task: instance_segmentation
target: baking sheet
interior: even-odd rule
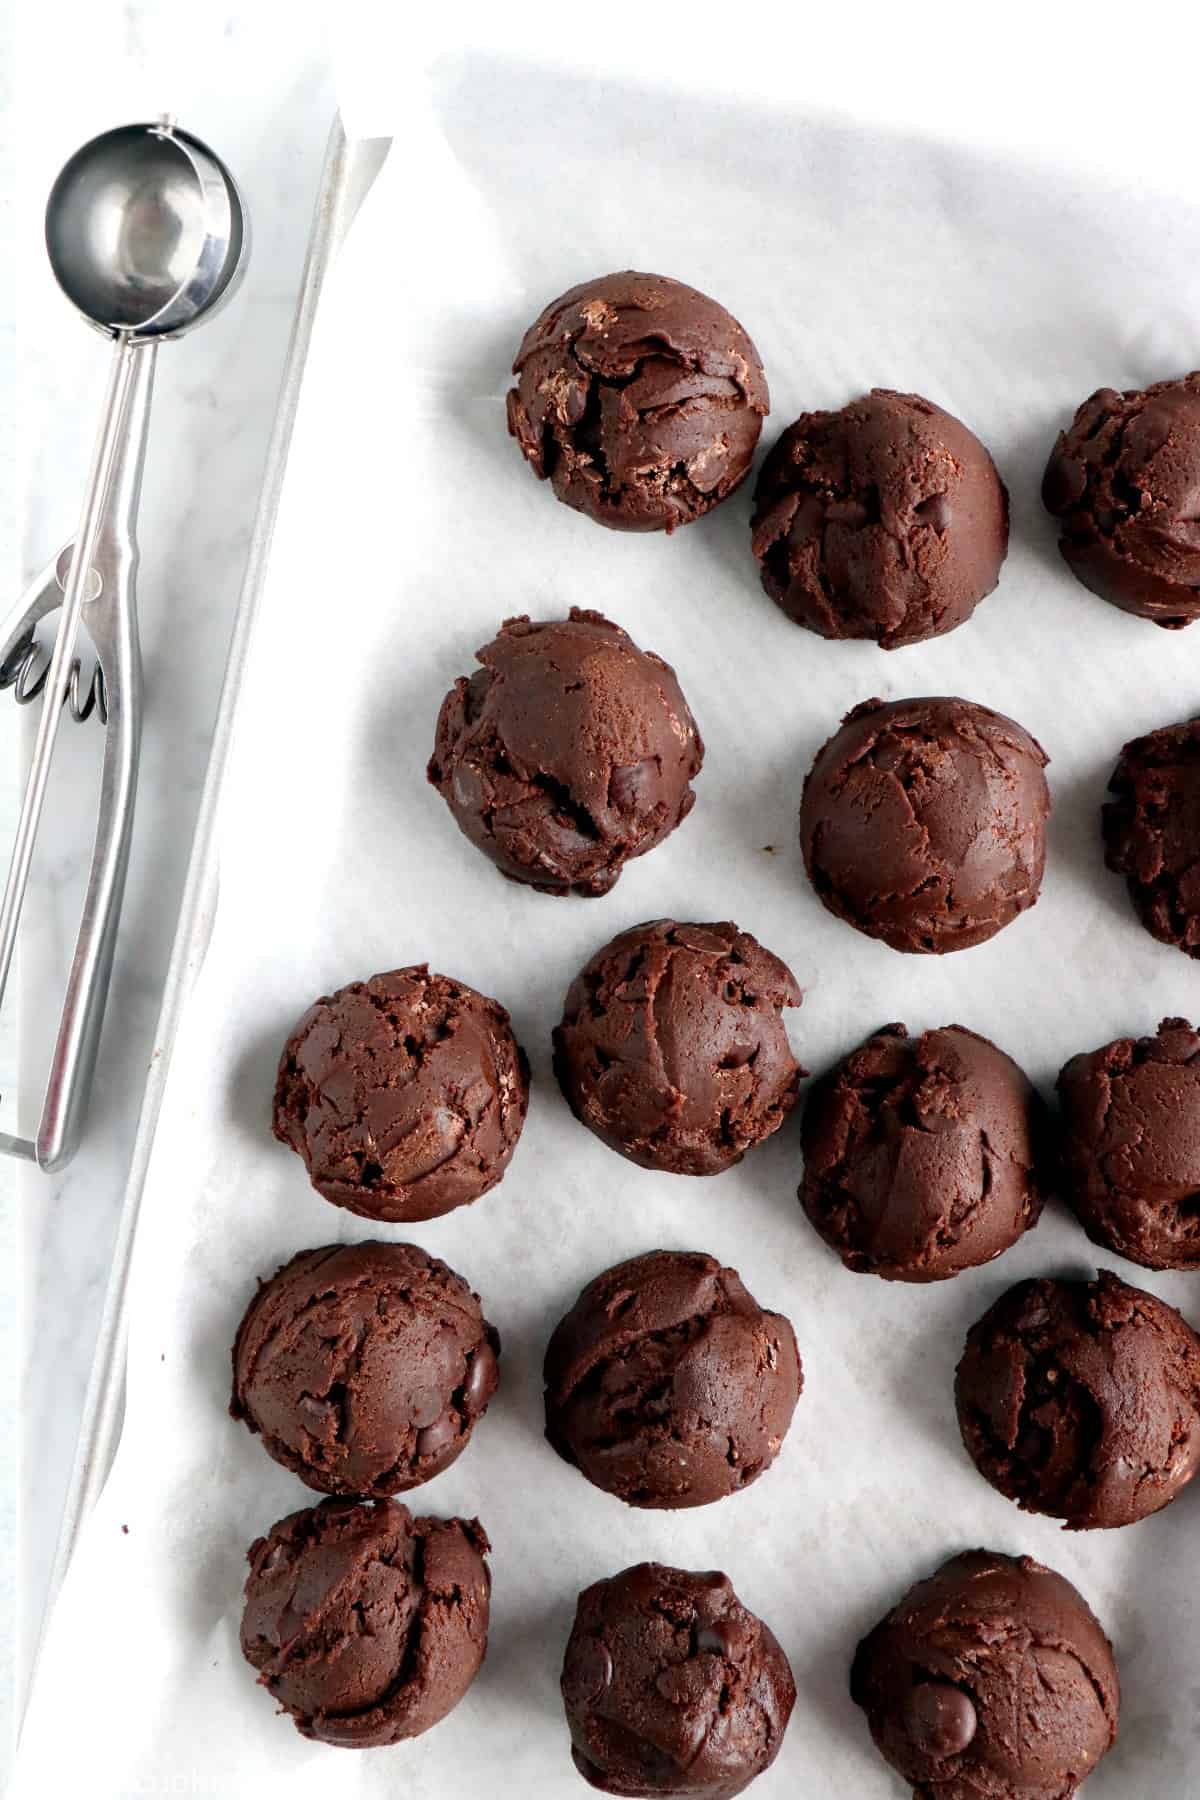
[[[1135,385],[1192,365],[1200,288],[1200,222],[1178,199],[743,102],[679,96],[508,59],[464,56],[437,65],[349,239],[318,322],[223,807],[218,915],[168,1083],[133,1267],[128,1416],[119,1456],[62,1593],[26,1725],[17,1791],[317,1795],[333,1777],[346,1793],[548,1795],[575,1791],[555,1684],[577,1588],[640,1557],[725,1568],[789,1650],[801,1693],[781,1757],[756,1794],[897,1794],[845,1692],[854,1641],[910,1580],[967,1543],[1032,1552],[1077,1581],[1114,1637],[1126,1689],[1120,1742],[1088,1794],[1184,1796],[1198,1750],[1196,1709],[1164,1698],[1200,1679],[1200,1617],[1184,1583],[1200,1493],[1128,1532],[1076,1538],[1018,1512],[980,1481],[956,1442],[950,1383],[965,1326],[1015,1278],[1096,1266],[1079,1229],[1057,1209],[1002,1262],[926,1291],[846,1275],[799,1215],[796,1124],[713,1182],[655,1176],[618,1160],[570,1119],[549,1075],[548,1037],[570,974],[609,935],[647,916],[734,917],[790,962],[807,990],[796,1042],[814,1070],[893,1017],[917,1029],[955,1019],[998,1039],[1045,1085],[1070,1052],[1200,1007],[1200,970],[1142,934],[1098,853],[1095,809],[1122,740],[1195,710],[1194,646],[1104,608],[1062,573],[1035,489],[1056,426],[1094,385]],[[313,994],[374,970],[424,958],[506,1002],[535,1067],[531,1118],[506,1182],[475,1207],[405,1233],[452,1262],[478,1287],[505,1340],[502,1391],[465,1458],[415,1497],[422,1509],[479,1513],[495,1543],[492,1651],[453,1720],[415,1744],[355,1757],[304,1743],[255,1687],[236,1644],[244,1545],[310,1495],[226,1417],[229,1342],[254,1280],[301,1247],[370,1233],[320,1200],[267,1130],[273,1068],[286,1027]],[[719,296],[746,324],[764,356],[775,406],[765,442],[802,407],[837,404],[873,383],[918,389],[963,416],[991,447],[1013,491],[1013,548],[998,592],[951,638],[891,655],[798,632],[761,596],[747,547],[747,494],[671,539],[620,538],[566,512],[527,474],[503,430],[507,362],[524,326],[545,299],[589,273],[625,264],[671,272]],[[693,817],[600,902],[558,902],[505,885],[460,837],[422,775],[440,695],[506,613],[556,611],[598,605],[675,665],[709,746]],[[794,838],[800,782],[816,747],[857,699],[954,691],[1018,716],[1049,748],[1055,809],[1043,902],[991,944],[942,961],[902,959],[829,918],[806,888]],[[550,1327],[583,1281],[615,1259],[660,1244],[711,1249],[795,1322],[807,1386],[778,1465],[743,1496],[681,1517],[635,1513],[590,1488],[541,1443],[539,1362]],[[1149,1276],[1107,1258],[1129,1278],[1200,1314],[1196,1278]]]

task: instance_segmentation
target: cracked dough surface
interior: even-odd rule
[[[594,1484],[630,1504],[650,1508],[678,1508],[709,1503],[748,1486],[776,1459],[802,1386],[801,1365],[791,1324],[783,1315],[765,1311],[746,1290],[736,1272],[704,1254],[658,1250],[616,1265],[589,1283],[553,1332],[545,1358],[546,1435],[552,1446]]]
[[[353,983],[317,1000],[301,1018],[284,1047],[276,1080],[273,1134],[303,1157],[313,1186],[328,1200],[362,1216],[390,1223],[430,1219],[477,1199],[500,1181],[521,1134],[528,1102],[528,1065],[503,1007],[464,984],[416,965]]]
[[[572,608],[566,620],[534,622],[524,616],[506,621],[496,638],[476,652],[482,668],[458,680],[441,707],[427,778],[442,795],[462,833],[508,877],[550,894],[603,895],[613,887],[627,861],[654,848],[688,816],[695,798],[691,783],[703,764],[704,745],[672,668],[599,613]]]
[[[1200,1342],[1175,1308],[1103,1271],[1094,1282],[1044,1279],[1021,1282],[1003,1294],[969,1331],[956,1379],[956,1405],[964,1445],[985,1479],[1024,1509],[1060,1518],[1071,1529],[1118,1527],[1135,1522],[1166,1506],[1192,1478],[1200,1461]]]
[[[1092,1241],[1150,1269],[1200,1269],[1200,1036],[1184,1018],[1162,1020],[1155,1037],[1117,1039],[1093,1052],[1072,1057],[1059,1076],[1066,1197]]]
[[[478,1520],[415,1517],[395,1500],[371,1503],[330,1500],[280,1520],[249,1548],[241,1647],[263,1685],[304,1737],[347,1748],[383,1746],[417,1736],[439,1722],[460,1700],[477,1673],[487,1648],[490,1576],[484,1557],[491,1546]]]
[[[1107,867],[1125,876],[1132,903],[1145,928],[1157,939],[1200,958],[1200,720],[1159,729],[1126,744],[1108,786],[1113,797],[1101,810]]]
[[[554,1032],[554,1068],[562,1091],[576,1117],[614,1150],[644,1167],[688,1175],[712,1175],[733,1166],[749,1149],[777,1130],[797,1101],[802,1070],[791,1052],[781,1010],[801,1005],[802,990],[785,964],[733,923],[686,924],[664,918],[622,932],[592,957],[568,989],[562,1019]]]
[[[368,1241],[301,1252],[260,1285],[240,1324],[234,1345],[231,1414],[260,1436],[266,1452],[318,1492],[380,1498],[419,1485],[448,1467],[464,1449],[498,1386],[499,1335],[483,1316],[479,1298],[448,1265],[411,1244]]]
[[[1043,504],[1061,523],[1060,552],[1082,584],[1117,607],[1169,629],[1181,629],[1200,616],[1200,373],[1192,373],[1139,390],[1100,389],[1081,404],[1069,428],[1058,436],[1043,479]]]
[[[1120,1687],[1110,1642],[1082,1596],[1065,1578],[1029,1558],[976,1549],[954,1557],[927,1579],[916,1584],[858,1646],[851,1674],[851,1697],[865,1712],[880,1755],[912,1785],[916,1800],[1069,1800],[1116,1739]]]
[[[803,1123],[804,1174],[799,1197],[809,1220],[849,1270],[912,1282],[939,1280],[992,1260],[1038,1222],[1042,1207],[1038,1170],[1044,1133],[1041,1104],[1030,1082],[1014,1061],[990,1041],[955,1024],[910,1038],[903,1024],[891,1024],[871,1036],[809,1089]]]
[[[1011,718],[953,696],[887,702],[874,698],[854,708],[819,752],[805,781],[800,814],[800,833],[806,871],[820,900],[835,915],[899,951],[941,954],[984,942],[1037,902],[1045,863],[1045,826],[1051,804],[1044,771],[1048,758],[1036,740]]]
[[[870,639],[888,650],[947,633],[970,618],[978,603],[996,587],[1008,544],[1008,494],[985,447],[959,420],[919,396],[876,389],[838,411],[805,413],[784,432],[765,459],[756,484],[752,544],[765,590],[794,621],[829,639]]]
[[[795,1683],[786,1657],[768,1626],[740,1603],[726,1574],[698,1573],[644,1562],[582,1591],[563,1663],[561,1687],[576,1768],[592,1786],[613,1794],[687,1796],[694,1800],[730,1800],[775,1760],[795,1701]]]
[[[559,500],[605,525],[624,530],[673,529],[706,513],[736,488],[748,471],[770,400],[760,358],[744,328],[717,302],[683,283],[657,275],[624,270],[576,286],[548,305],[525,334],[513,364],[516,385],[507,394],[508,428],[537,477],[549,480]]]

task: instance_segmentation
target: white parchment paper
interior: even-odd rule
[[[335,270],[317,331],[222,818],[222,894],[215,934],[177,1048],[143,1212],[134,1276],[127,1422],[117,1464],[72,1566],[41,1666],[17,1778],[19,1794],[286,1796],[541,1797],[577,1794],[556,1685],[578,1587],[642,1557],[729,1570],[742,1599],[768,1619],[792,1658],[800,1696],[780,1759],[755,1794],[881,1800],[902,1790],[876,1756],[846,1686],[855,1641],[911,1581],[966,1545],[1032,1552],[1079,1583],[1114,1639],[1125,1685],[1120,1744],[1088,1788],[1089,1800],[1195,1793],[1200,1685],[1200,1488],[1131,1530],[1074,1536],[1020,1513],[979,1479],[957,1441],[951,1379],[966,1327],[1008,1284],[1032,1273],[1093,1271],[1093,1249],[1059,1206],[1001,1262],[929,1289],[847,1275],[798,1212],[796,1121],[734,1171],[708,1182],[653,1175],[621,1161],[571,1120],[549,1073],[548,1040],[568,979],[591,951],[624,926],[656,915],[737,920],[790,962],[807,991],[795,1038],[815,1070],[893,1018],[916,1030],[956,1020],[997,1039],[1047,1088],[1068,1054],[1200,1009],[1200,968],[1146,936],[1101,860],[1097,807],[1125,739],[1196,711],[1200,630],[1173,636],[1119,614],[1077,587],[1061,566],[1036,490],[1052,434],[1096,385],[1136,386],[1194,365],[1200,301],[1200,218],[1172,193],[819,117],[798,105],[712,98],[491,55],[445,57],[409,95],[393,151]],[[421,1510],[479,1514],[495,1544],[492,1646],[479,1680],[450,1720],[416,1744],[355,1754],[304,1743],[255,1685],[236,1645],[246,1544],[276,1518],[314,1498],[226,1416],[229,1342],[255,1281],[301,1247],[370,1235],[369,1225],[325,1205],[268,1130],[273,1071],[285,1031],[311,997],[357,976],[424,959],[506,1002],[535,1068],[530,1121],[506,1181],[476,1206],[407,1233],[469,1277],[503,1336],[502,1389],[466,1456],[413,1498]],[[825,643],[793,626],[761,595],[748,544],[748,491],[671,539],[608,534],[556,504],[504,435],[506,369],[524,326],[547,299],[588,274],[626,265],[674,274],[716,295],[743,320],[764,356],[774,402],[765,444],[802,408],[837,405],[874,384],[919,390],[963,417],[991,448],[1012,490],[1013,544],[998,592],[952,637],[897,653]],[[599,902],[553,900],[504,883],[461,837],[423,776],[440,696],[506,614],[560,615],[571,604],[601,608],[676,666],[709,749],[692,818]],[[953,692],[1012,713],[1047,745],[1055,807],[1042,903],[988,945],[944,959],[904,959],[831,919],[806,886],[795,838],[801,781],[815,750],[857,700]],[[587,1486],[541,1440],[540,1358],[551,1326],[584,1281],[614,1260],[661,1244],[709,1249],[795,1322],[806,1386],[779,1463],[744,1496],[679,1516],[637,1513]],[[1104,1260],[1200,1319],[1200,1277],[1156,1277]]]

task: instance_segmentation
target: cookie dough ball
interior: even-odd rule
[[[804,414],[782,434],[762,465],[756,488],[751,540],[765,590],[795,622],[829,639],[869,639],[890,650],[949,632],[970,618],[978,603],[996,587],[1008,544],[1008,494],[986,449],[959,420],[919,396],[877,389],[837,411]]]
[[[1132,903],[1145,928],[1156,938],[1200,959],[1200,724],[1199,720],[1159,729],[1126,745],[1108,786],[1114,798],[1101,809],[1107,867],[1126,877]]]
[[[329,1201],[374,1220],[399,1224],[434,1218],[477,1199],[501,1181],[522,1131],[528,1102],[528,1063],[511,1030],[508,1012],[496,1002],[422,964],[356,982],[316,1001],[301,1018],[284,1047],[277,1078],[273,1127],[275,1136],[303,1157],[313,1186]]]
[[[483,668],[457,681],[442,703],[428,778],[442,795],[461,831],[509,878],[550,894],[604,895],[613,887],[627,861],[654,848],[686,818],[695,802],[691,782],[702,766],[704,745],[672,668],[598,613],[572,608],[568,620],[533,623],[527,617],[508,620],[496,638],[476,652]]]
[[[899,951],[942,954],[984,942],[1037,902],[1044,870],[1046,822],[1050,808],[1045,751],[1022,727],[1003,715],[959,698],[936,697],[889,702],[873,699],[854,708],[819,753],[805,782],[799,819],[806,873],[823,904],[835,915]]]
[[[581,1593],[560,1679],[575,1766],[592,1786],[609,1793],[631,1796],[689,1796],[696,1800],[729,1800],[772,1764],[779,1750],[796,1697],[789,1661],[769,1628],[739,1602],[726,1574],[696,1573],[645,1562],[590,1586]]]
[[[498,1386],[499,1335],[483,1316],[478,1295],[450,1267],[412,1244],[368,1242],[302,1251],[259,1287],[238,1329],[233,1351],[232,1415],[260,1436],[267,1452],[311,1488],[330,1494],[382,1497],[417,1486],[447,1468],[464,1449]]]
[[[661,276],[625,271],[578,285],[547,306],[524,336],[512,368],[516,383],[507,396],[508,428],[537,477],[549,480],[558,499],[602,524],[627,531],[672,530],[701,516],[732,492],[748,472],[770,399],[759,355],[742,326],[718,303],[687,285]]]
[[[1193,373],[1139,390],[1100,389],[1080,406],[1070,427],[1058,436],[1043,479],[1043,499],[1048,511],[1061,521],[1060,551],[1071,570],[1088,589],[1121,609],[1169,629],[1180,629],[1200,616],[1200,530],[1195,499],[1200,488],[1200,373]]]
[[[636,1507],[670,1509],[704,1505],[747,1487],[773,1462],[787,1432],[802,1385],[801,1365],[791,1324],[783,1315],[765,1311],[746,1290],[737,1273],[704,1254],[660,1250],[621,1263],[589,1282],[554,1331],[544,1360],[546,1435],[553,1447],[595,1485]]]
[[[680,1174],[711,1175],[733,1166],[747,1150],[773,1133],[796,1103],[803,1070],[792,1055],[781,1013],[801,1004],[802,992],[788,967],[733,923],[688,924],[661,919],[623,932],[592,957],[568,990],[562,1022],[554,1031],[554,1067],[560,1086],[575,1116],[609,1146],[643,1167]]]
[[[359,1748],[389,1745],[427,1732],[457,1705],[477,1674],[487,1648],[490,1578],[485,1556],[490,1544],[478,1520],[414,1518],[400,1502],[357,1503],[330,1500],[281,1520],[250,1547],[241,1635],[242,1653],[259,1673],[259,1680],[304,1736],[333,1746]]]
[[[970,1330],[956,1380],[956,1402],[962,1441],[983,1477],[1023,1509],[1059,1518],[1072,1530],[1128,1525],[1166,1506],[1195,1474],[1200,1458],[1200,1341],[1173,1307],[1103,1271],[1095,1281],[1043,1279],[1020,1282],[1003,1295]]]
[[[1091,1240],[1150,1269],[1200,1269],[1200,1034],[1183,1018],[1164,1019],[1155,1037],[1118,1039],[1096,1051],[1077,1055],[1064,1066],[1057,1083],[1061,1106],[1067,1198]]]
[[[911,1039],[902,1023],[879,1030],[810,1089],[803,1122],[804,1175],[799,1198],[810,1221],[848,1269],[912,1283],[944,1279],[997,1257],[1038,1221],[1042,1205],[1037,1173],[1044,1132],[1040,1100],[1022,1070],[992,1042],[955,1024]]]
[[[865,1710],[874,1741],[884,1759],[911,1785],[918,1800],[1069,1800],[1116,1740],[1120,1689],[1110,1643],[1085,1601],[1066,1579],[1032,1560],[977,1549],[957,1556],[912,1589],[858,1646],[851,1674],[851,1696]]]

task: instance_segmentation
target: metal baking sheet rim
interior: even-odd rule
[[[46,1629],[84,1523],[96,1503],[112,1467],[123,1421],[129,1273],[146,1177],[183,1012],[206,953],[216,909],[219,886],[217,831],[229,752],[263,588],[311,337],[324,283],[351,222],[386,158],[391,138],[348,139],[339,114],[330,129],[250,545],[227,656],[206,775],[130,1165],[77,1446],[45,1607],[22,1707],[22,1715],[33,1690]]]

